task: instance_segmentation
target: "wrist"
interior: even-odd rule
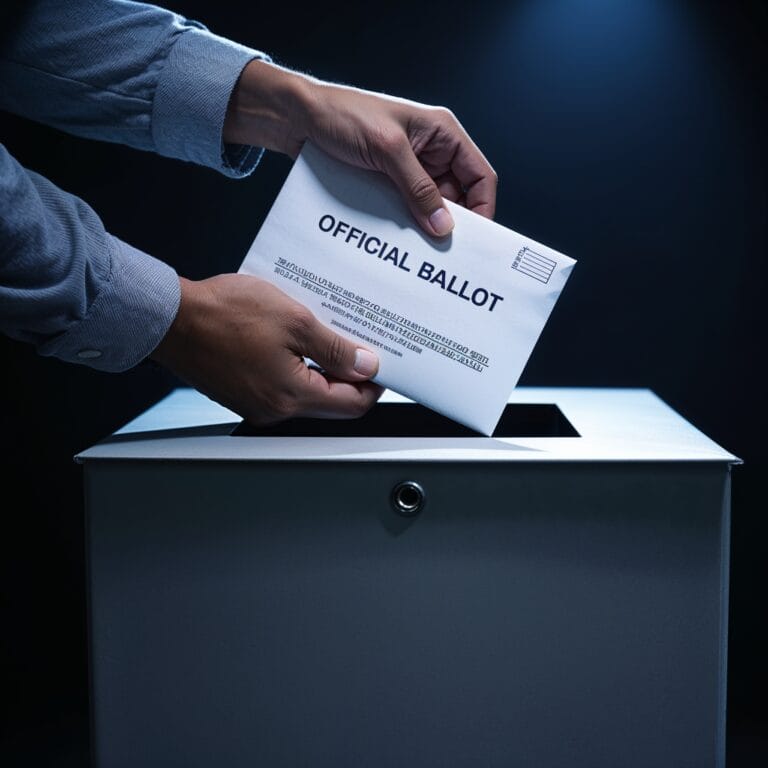
[[[194,318],[198,316],[200,305],[203,300],[202,291],[202,283],[179,277],[180,289],[180,303],[175,317],[163,338],[149,357],[156,362],[167,367],[173,368],[173,363],[191,344],[189,340],[193,333]]]
[[[249,62],[243,70],[230,100],[224,125],[223,137],[225,142],[258,146],[296,156],[308,135],[314,88],[313,78],[258,59]]]

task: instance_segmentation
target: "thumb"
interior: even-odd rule
[[[385,170],[398,187],[412,213],[423,230],[431,235],[441,237],[448,235],[454,227],[454,222],[434,181],[425,170],[414,153],[410,143],[404,141],[403,150],[386,157]]]
[[[345,381],[358,382],[369,379],[377,374],[379,367],[378,355],[337,334],[316,320],[303,330],[299,353],[310,358],[332,376]]]

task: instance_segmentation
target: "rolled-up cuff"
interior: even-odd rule
[[[228,176],[236,178],[248,175],[256,166],[263,152],[263,148],[224,144],[222,138],[224,122],[230,97],[243,69],[248,62],[256,58],[270,60],[266,54],[217,36],[206,30],[188,28],[181,34],[173,45],[160,77],[154,98],[152,114],[152,133],[156,149],[160,154],[189,161],[212,168]]]
[[[60,335],[38,347],[39,354],[56,357],[67,362],[84,364],[96,369],[111,372],[120,372],[135,366],[153,352],[165,335],[176,316],[180,302],[180,287],[178,275],[170,266],[111,236],[111,273],[84,318]]]

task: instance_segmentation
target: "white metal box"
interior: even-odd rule
[[[514,391],[496,438],[480,437],[390,393],[360,422],[304,422],[251,435],[232,434],[240,419],[192,390],[178,390],[116,434],[81,455],[86,483],[92,697],[95,759],[97,767],[384,767],[633,766],[722,766],[724,762],[730,467],[739,461],[696,430],[648,390],[522,388]]]

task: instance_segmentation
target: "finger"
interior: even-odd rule
[[[436,184],[416,157],[409,142],[404,139],[400,149],[387,155],[384,159],[385,170],[398,187],[417,221],[424,231],[431,235],[441,237],[450,233],[454,226],[453,218],[447,209]]]
[[[348,382],[361,382],[376,375],[379,365],[377,355],[370,350],[360,346],[336,333],[312,316],[297,333],[298,347],[295,351],[302,356],[308,357],[332,376]]]
[[[438,176],[434,179],[439,192],[442,197],[455,203],[459,203],[463,197],[464,191],[462,185],[451,171],[449,171]]]
[[[493,218],[496,206],[496,194],[498,179],[496,173],[480,151],[468,137],[458,146],[451,164],[451,170],[463,187],[465,192],[467,208],[487,218]]]
[[[353,383],[326,377],[317,371],[308,369],[309,374],[306,385],[298,396],[298,416],[321,418],[358,418],[368,411],[375,403],[384,391],[383,387],[368,381]]]

